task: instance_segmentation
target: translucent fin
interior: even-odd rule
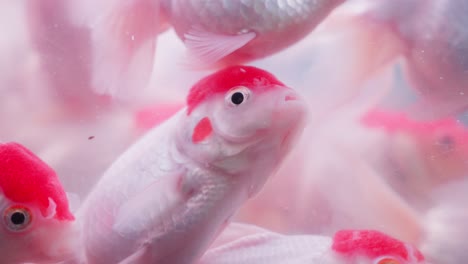
[[[320,87],[327,87],[308,96],[316,107],[320,115],[326,114],[352,102],[358,95],[362,94],[366,82],[391,62],[397,59],[402,49],[402,45],[390,29],[390,25],[375,22],[370,18],[366,16],[364,11],[356,13],[352,10],[348,12],[337,10],[321,25],[315,33],[316,39],[315,48],[317,57],[314,69],[310,73],[314,77],[314,85]],[[377,85],[374,89],[381,89]]]
[[[149,232],[153,232],[164,231],[165,221],[171,222],[170,217],[175,210],[178,209],[180,204],[182,203],[183,195],[178,189],[178,185],[181,175],[166,175],[161,177],[141,192],[131,198],[121,206],[116,216],[113,227],[116,232],[129,239],[139,239],[143,237],[147,237]]]
[[[121,99],[127,99],[133,95],[137,94],[139,90],[146,88],[149,82],[153,67],[154,54],[156,46],[156,37],[159,32],[159,5],[157,1],[145,0],[128,0],[126,1],[117,1],[100,17],[95,22],[91,24],[92,32],[93,70],[93,89],[100,94],[108,94]]]
[[[215,64],[222,59],[245,45],[256,37],[256,33],[252,32],[248,32],[236,35],[221,35],[204,31],[205,30],[194,27],[184,35],[185,40],[184,42],[188,50],[186,61],[183,65],[188,68],[197,69],[207,68]]]

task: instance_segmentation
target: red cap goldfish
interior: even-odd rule
[[[34,154],[19,143],[0,143],[0,209],[2,213],[2,227],[0,231],[0,253],[3,263],[21,263],[26,262],[45,263],[62,260],[71,256],[72,248],[70,242],[72,241],[74,217],[69,208],[67,197],[54,171]]]
[[[251,66],[232,66],[203,78],[192,87],[187,97],[187,106],[150,131],[118,158],[103,176],[87,198],[78,214],[82,224],[84,249],[88,263],[116,263],[123,261],[134,263],[190,263],[198,259],[244,201],[256,194],[286,156],[302,130],[306,114],[305,104],[299,96],[270,73]]]
[[[401,241],[376,230],[340,230],[332,237],[313,235],[283,235],[246,224],[231,224],[220,236],[213,247],[209,249],[198,263],[203,264],[234,264],[238,263],[247,264],[262,264],[285,263],[296,264],[311,263],[334,264],[408,264],[425,263],[424,257],[420,251],[412,245]],[[236,232],[227,232],[234,228]]]
[[[392,182],[398,181],[397,188],[401,191],[405,189],[414,196],[424,197],[430,194],[435,187],[454,181],[465,178],[468,167],[466,160],[468,153],[468,129],[454,118],[447,118],[430,121],[420,121],[410,118],[407,114],[395,112],[377,110],[373,110],[362,117],[361,122],[367,127],[378,129],[382,129],[392,137],[390,158],[392,159],[394,168],[396,166],[401,175],[393,180]],[[413,161],[408,162],[409,158]]]

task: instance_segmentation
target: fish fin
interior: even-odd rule
[[[67,199],[69,204],[70,211],[73,213],[76,213],[78,209],[81,204],[81,201],[79,195],[72,193],[66,192]]]
[[[248,32],[236,35],[222,35],[204,31],[204,30],[194,27],[184,35],[184,42],[188,50],[186,56],[186,60],[183,66],[190,69],[202,69],[211,67],[223,58],[242,47],[252,40],[256,37],[256,33],[252,32]]]
[[[320,119],[327,119],[329,113],[348,105],[356,99],[358,95],[362,94],[372,76],[383,71],[384,67],[395,61],[402,51],[402,44],[386,24],[376,23],[369,17],[363,14],[358,15],[341,12],[335,12],[326,20],[314,34],[316,39],[315,48],[318,58],[311,76],[321,76],[315,81],[317,86],[330,88],[321,90],[317,93],[310,94],[311,100],[317,108],[316,112]],[[373,87],[379,90],[380,87]]]
[[[127,238],[141,239],[143,237],[147,237],[149,232],[164,232],[166,226],[171,223],[171,217],[183,202],[184,194],[179,190],[179,186],[182,176],[179,174],[170,174],[166,175],[162,175],[150,185],[121,205],[116,215],[113,227],[114,231]]]
[[[156,39],[159,32],[159,4],[149,0],[129,0],[125,1],[115,1],[109,9],[101,16],[96,19],[90,26],[92,30],[93,84],[93,90],[99,94],[105,94],[110,95],[119,99],[128,99],[138,93],[138,89],[144,89],[148,84],[152,73],[153,67],[154,56],[156,45]]]

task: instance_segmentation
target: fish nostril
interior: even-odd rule
[[[291,94],[285,96],[285,101],[297,100],[297,97],[295,95]]]

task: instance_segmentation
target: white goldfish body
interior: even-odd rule
[[[381,232],[373,230],[339,230],[333,237],[313,235],[284,235],[249,225],[233,223],[223,232],[215,243],[215,247],[209,248],[198,264],[272,264],[279,263],[298,264],[309,263],[332,264],[408,264],[425,263],[424,257],[420,251],[412,245],[396,239]],[[233,228],[235,232],[227,232]]]
[[[54,171],[34,154],[23,146],[16,143],[0,143],[0,210],[2,214],[0,233],[0,248],[1,262],[10,264],[27,262],[42,263],[52,263],[67,259],[73,256],[76,244],[74,238],[78,234],[74,224],[74,217],[70,211],[66,195]]]
[[[334,8],[344,2],[343,0],[312,0],[290,1],[283,0],[239,1],[196,1],[174,0],[161,0],[161,10],[174,28],[177,34],[184,42],[188,50],[189,58],[196,67],[200,67],[238,64],[268,56],[280,51],[299,41],[312,31]]]
[[[293,90],[287,88],[272,75],[255,67],[243,66],[232,66],[206,77],[193,86],[188,96],[186,107],[152,130],[118,159],[113,164],[94,188],[77,215],[83,222],[83,243],[88,263],[190,263],[197,260],[243,202],[257,193],[267,179],[277,168],[302,130],[306,111],[305,105]]]

